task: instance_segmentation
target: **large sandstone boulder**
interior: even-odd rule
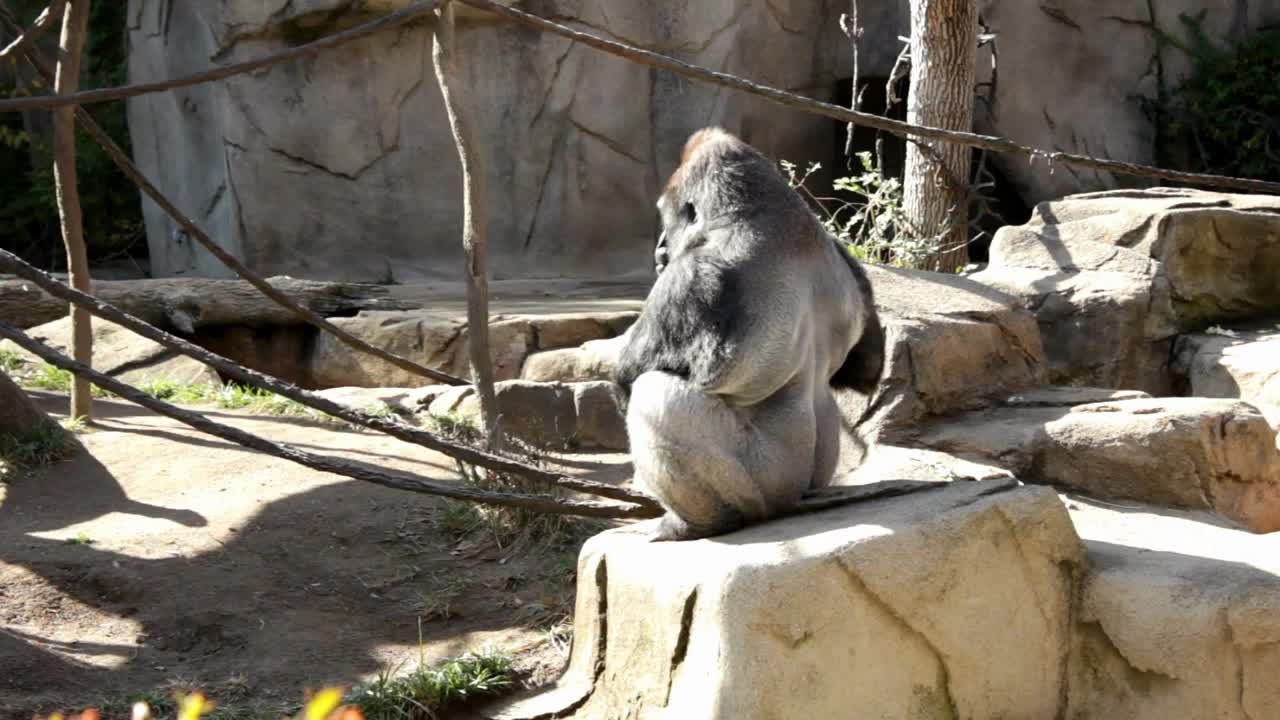
[[[1227,718],[1254,719],[1280,717],[1280,552],[1280,534],[1256,535],[1225,527],[1201,513],[1174,513],[1151,508],[1114,508],[1074,498],[1069,503],[1071,519],[1087,547],[1090,568],[1079,600],[1068,687],[1068,709],[1061,717],[1160,720],[1168,718]]]
[[[1280,271],[1280,196],[1230,194],[1171,188],[1155,188],[1143,191],[1116,191],[1077,195],[1039,204],[1027,225],[1002,231],[1014,235],[1032,231],[1050,252],[1056,239],[1072,256],[1096,244],[1111,257],[1099,258],[1087,268],[1073,259],[1060,258],[1056,264],[1061,270],[1088,269],[1141,272],[1136,260],[1118,250],[1123,247],[1156,262],[1157,274],[1166,279],[1176,324],[1182,330],[1201,328],[1210,323],[1264,317],[1280,313],[1280,286],[1273,280]],[[997,240],[992,258],[1019,244],[1011,238],[1007,245]],[[1002,257],[998,264],[1028,266],[1015,256]]]
[[[1039,204],[1027,225],[1001,228],[992,241],[990,266],[971,278],[1016,296],[1037,315],[1053,382],[1146,390],[1156,394],[1169,394],[1173,382],[1167,365],[1174,336],[1180,331],[1197,330],[1216,322],[1263,317],[1280,313],[1280,287],[1272,280],[1280,268],[1280,198],[1158,188],[1145,191],[1121,191],[1087,194]]]
[[[1025,481],[1049,483],[1097,497],[1211,511],[1260,533],[1280,530],[1280,460],[1275,431],[1257,409],[1239,401],[1196,398],[1138,398],[1068,406],[1031,406],[999,408],[947,417],[919,428],[913,441],[925,447],[1003,466]]]
[[[562,383],[511,380],[494,383],[501,429],[504,433],[536,447],[554,449],[572,448],[626,450],[628,446],[621,388],[610,382],[595,381]],[[398,402],[409,405],[411,412],[477,424],[481,415],[478,398],[472,386],[457,387],[431,386],[398,398]]]
[[[1035,319],[1011,297],[982,284],[958,276],[867,265],[886,336],[885,369],[862,435],[890,441],[895,432],[914,426],[925,417],[983,405],[1014,392],[1041,384],[1045,380],[1043,352]],[[862,417],[866,400],[851,392],[841,392],[837,399],[848,424]]]
[[[542,382],[565,382],[595,380],[609,380],[613,378],[618,356],[626,342],[626,335],[620,335],[615,338],[588,341],[579,347],[551,350],[532,354],[527,358],[522,370],[523,379]]]
[[[455,149],[431,65],[431,29],[419,22],[283,65],[219,82],[131,99],[128,108],[136,158],[145,173],[226,248],[259,272],[378,281],[457,276],[461,271],[462,188]],[[656,223],[653,202],[689,133],[710,120],[727,125],[774,158],[830,161],[835,138],[830,121],[650,69],[550,34],[468,11],[459,29],[460,69],[471,92],[488,178],[490,263],[495,277],[603,277],[649,273]],[[804,2],[643,3],[609,0],[596,3],[553,2],[529,8],[572,25],[771,85],[831,99],[847,45],[835,23],[842,8]],[[129,80],[137,83],[176,77],[219,63],[242,61],[322,36],[410,4],[408,0],[356,3],[329,0],[191,3],[129,0]],[[149,201],[144,206],[154,274],[225,275],[226,271]]]
[[[873,717],[886,718],[1052,718],[1064,709],[1075,580],[1083,568],[1083,549],[1056,494],[1044,488],[1020,488],[1010,481],[951,483],[903,497],[876,500],[777,521],[716,538],[691,542],[651,543],[633,527],[606,532],[588,541],[580,554],[574,647],[568,670],[556,689],[486,714],[491,717],[660,718],[728,719]]]

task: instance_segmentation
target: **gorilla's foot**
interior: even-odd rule
[[[677,541],[699,539],[708,535],[704,533],[700,533],[692,526],[669,511],[657,523],[650,537],[650,542]]]

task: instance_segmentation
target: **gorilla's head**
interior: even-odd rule
[[[675,258],[708,242],[708,229],[739,221],[764,212],[792,211],[809,212],[804,202],[789,186],[772,162],[739,138],[719,127],[708,127],[693,133],[684,146],[680,164],[670,177],[657,203],[662,228],[655,250],[655,266],[659,274]]]

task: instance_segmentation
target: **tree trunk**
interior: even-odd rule
[[[465,275],[468,308],[469,346],[473,377],[481,409],[482,429],[490,451],[498,450],[501,442],[488,329],[489,324],[487,270],[487,195],[485,183],[485,169],[480,157],[469,90],[461,80],[457,67],[455,35],[455,3],[450,2],[436,12],[433,56],[435,71],[442,94],[460,159],[464,188],[464,218],[463,241],[466,264]]]
[[[977,19],[976,0],[911,0],[911,67],[907,122],[948,130],[971,131],[973,121]],[[925,267],[940,272],[955,272],[968,262],[968,238],[967,215],[970,147],[919,139],[908,146],[904,182],[904,208],[917,236],[942,238]]]
[[[54,170],[58,205],[71,285],[82,292],[92,293],[82,222],[81,207],[77,184],[75,137],[75,107],[69,106],[54,111]],[[75,0],[68,4],[63,22],[54,90],[58,94],[69,94],[78,91],[82,55],[90,9],[90,0]],[[90,313],[75,307],[72,312],[74,356],[79,363],[92,365],[92,335]],[[92,420],[91,384],[85,379],[77,377],[72,387],[70,416]]]

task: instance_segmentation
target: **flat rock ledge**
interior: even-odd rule
[[[948,483],[903,497],[878,499],[776,521],[717,538],[683,543],[650,543],[644,534],[648,523],[606,532],[588,541],[579,558],[575,638],[569,669],[554,689],[489,710],[487,717],[509,720],[551,717],[594,718],[827,718],[856,716],[886,718],[1052,718],[1065,708],[1073,599],[1085,552],[1057,495],[1047,488],[1022,487],[1012,480]]]
[[[921,426],[912,441],[926,448],[1002,467],[1026,482],[1045,483],[1103,499],[1145,502],[1170,507],[1210,511],[1256,532],[1280,531],[1280,458],[1275,431],[1257,408],[1237,400],[1201,398],[1133,398],[1066,406],[1011,406],[954,415]]]

